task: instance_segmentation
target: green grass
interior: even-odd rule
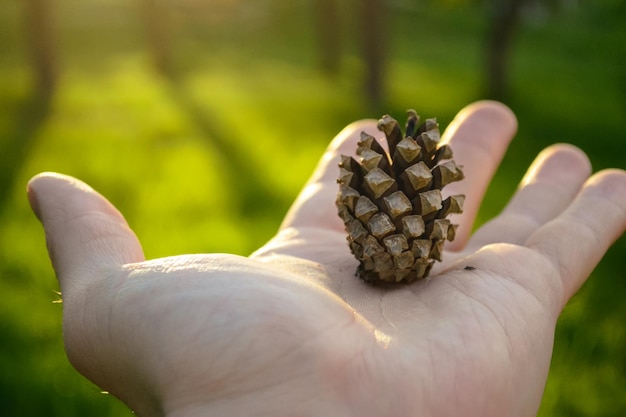
[[[366,104],[359,87],[364,69],[350,34],[355,24],[348,9],[342,16],[347,20],[341,74],[332,81],[317,73],[308,2],[259,1],[253,9],[233,10],[225,6],[208,22],[182,10],[174,14],[174,44],[180,78],[173,83],[152,69],[135,7],[118,0],[81,2],[62,1],[54,16],[59,28],[61,83],[42,124],[29,123],[24,114],[32,88],[19,20],[18,3],[4,2],[0,7],[0,149],[5,149],[16,136],[33,139],[18,170],[9,179],[9,197],[0,214],[0,289],[4,295],[0,310],[0,414],[10,416],[131,415],[125,407],[79,376],[65,359],[61,338],[61,306],[55,303],[58,287],[46,255],[43,233],[27,205],[24,193],[25,181],[39,171],[52,170],[74,175],[94,186],[122,210],[141,239],[148,258],[195,252],[229,252],[247,255],[270,237],[332,136],[353,119],[380,116]],[[512,92],[510,103],[520,119],[520,131],[487,194],[479,223],[495,215],[505,203],[535,154],[550,143],[568,141],[588,151],[595,168],[623,167],[626,107],[623,55],[624,33],[616,16],[618,1],[601,2],[581,1],[578,9],[566,10],[539,25],[528,25],[519,33],[512,61]],[[626,243],[622,237],[605,258],[587,284],[566,309],[557,329],[555,353],[540,416],[616,416],[626,414],[626,347],[624,281]],[[392,10],[393,33],[385,109],[400,117],[405,108],[413,107],[426,116],[437,115],[444,127],[461,107],[480,96],[482,23],[480,13],[465,6],[425,6]],[[8,153],[2,159],[19,157]]]

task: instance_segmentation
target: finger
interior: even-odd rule
[[[364,120],[351,124],[342,130],[332,141],[322,157],[312,176],[307,183],[288,212],[280,228],[285,229],[289,227],[311,227],[343,232],[344,226],[337,214],[335,203],[338,187],[336,181],[339,175],[339,162],[341,154],[355,156],[358,142],[362,131],[366,132],[382,142],[384,136],[377,128],[377,120]]]
[[[454,218],[453,222],[460,224],[455,240],[448,245],[446,249],[459,250],[465,246],[472,228],[473,223],[486,190],[507,148],[517,129],[517,121],[511,110],[502,104],[495,102],[483,101],[472,104],[460,112],[444,133],[441,143],[448,143],[454,151],[454,159],[458,166],[462,166],[466,178],[462,181],[450,184],[445,189],[446,195],[465,194],[464,212]]]
[[[44,228],[50,257],[60,283],[62,292],[65,293],[80,284],[95,273],[107,267],[118,267],[125,263],[144,261],[144,256],[139,242],[121,214],[103,197],[85,184],[71,177],[52,173],[44,173],[35,177],[29,182],[27,190],[30,203],[33,210],[42,223]]]
[[[613,169],[602,171],[591,177],[585,184],[579,195],[563,213],[533,233],[526,242],[526,246],[535,250],[549,260],[555,267],[561,279],[554,277],[555,282],[550,284],[559,286],[566,302],[580,287],[601,259],[612,243],[623,234],[626,227],[626,171]]]
[[[517,192],[507,206],[499,216],[479,229],[471,238],[469,246],[473,248],[478,248],[491,243],[506,243],[523,244],[531,233],[544,224],[558,215],[571,203],[591,173],[591,165],[586,155],[579,149],[573,146],[564,144],[558,144],[550,147],[541,152],[532,164],[523,179]]]

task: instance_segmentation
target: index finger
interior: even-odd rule
[[[456,164],[462,167],[465,177],[463,181],[453,183],[446,186],[445,193],[449,195],[462,194],[466,196],[464,204],[463,213],[455,216],[453,222],[460,224],[454,241],[449,243],[445,248],[453,250],[460,250],[466,245],[476,216],[488,186],[508,147],[517,130],[517,121],[515,116],[509,108],[502,104],[490,101],[483,101],[472,104],[460,112],[444,133],[442,142],[449,144],[453,151]]]
[[[377,121],[369,119],[352,123],[345,128],[335,137],[326,150],[312,175],[289,210],[281,226],[281,230],[291,227],[314,227],[343,233],[344,226],[337,213],[335,202],[338,189],[337,179],[339,175],[339,163],[341,154],[354,156],[357,148],[357,143],[360,139],[360,134],[363,130],[380,141],[385,137],[377,128]]]

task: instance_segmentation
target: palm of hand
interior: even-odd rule
[[[574,200],[590,172],[582,153],[568,147],[555,148],[533,165],[520,191],[503,214],[468,239],[468,233],[484,190],[515,128],[510,114],[494,104],[484,103],[468,109],[448,135],[472,183],[459,185],[468,196],[466,212],[460,216],[460,236],[428,281],[383,291],[354,278],[356,263],[346,245],[342,227],[334,211],[334,167],[338,153],[353,146],[356,134],[372,125],[351,126],[339,136],[288,215],[277,237],[249,258],[226,255],[184,256],[144,262],[140,246],[119,215],[98,196],[86,207],[113,225],[93,236],[83,234],[65,245],[83,252],[98,252],[105,261],[97,265],[79,262],[74,251],[52,253],[64,294],[65,338],[69,357],[83,374],[121,398],[140,414],[192,415],[210,410],[217,415],[281,415],[287,410],[294,415],[532,415],[538,407],[549,364],[554,326],[561,308],[624,227],[626,176],[617,172],[598,174]],[[606,216],[611,216],[622,227],[611,231],[583,215],[591,196]],[[38,196],[34,205],[44,223],[52,247],[62,245],[60,236]],[[546,198],[540,206],[528,210],[528,201],[541,194]],[[567,247],[566,242],[585,236],[591,243]],[[567,177],[553,179],[564,163],[571,167]],[[584,220],[586,227],[570,233],[567,225]],[[86,285],[80,276],[100,276]],[[469,149],[459,154],[464,142]],[[124,251],[111,249],[111,242]]]

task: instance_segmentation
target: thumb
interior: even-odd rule
[[[28,198],[32,208],[44,227],[49,254],[63,293],[78,286],[104,269],[115,268],[127,263],[143,261],[144,257],[141,245],[121,214],[112,204],[86,184],[72,177],[53,173],[41,173],[30,180],[27,188]]]

